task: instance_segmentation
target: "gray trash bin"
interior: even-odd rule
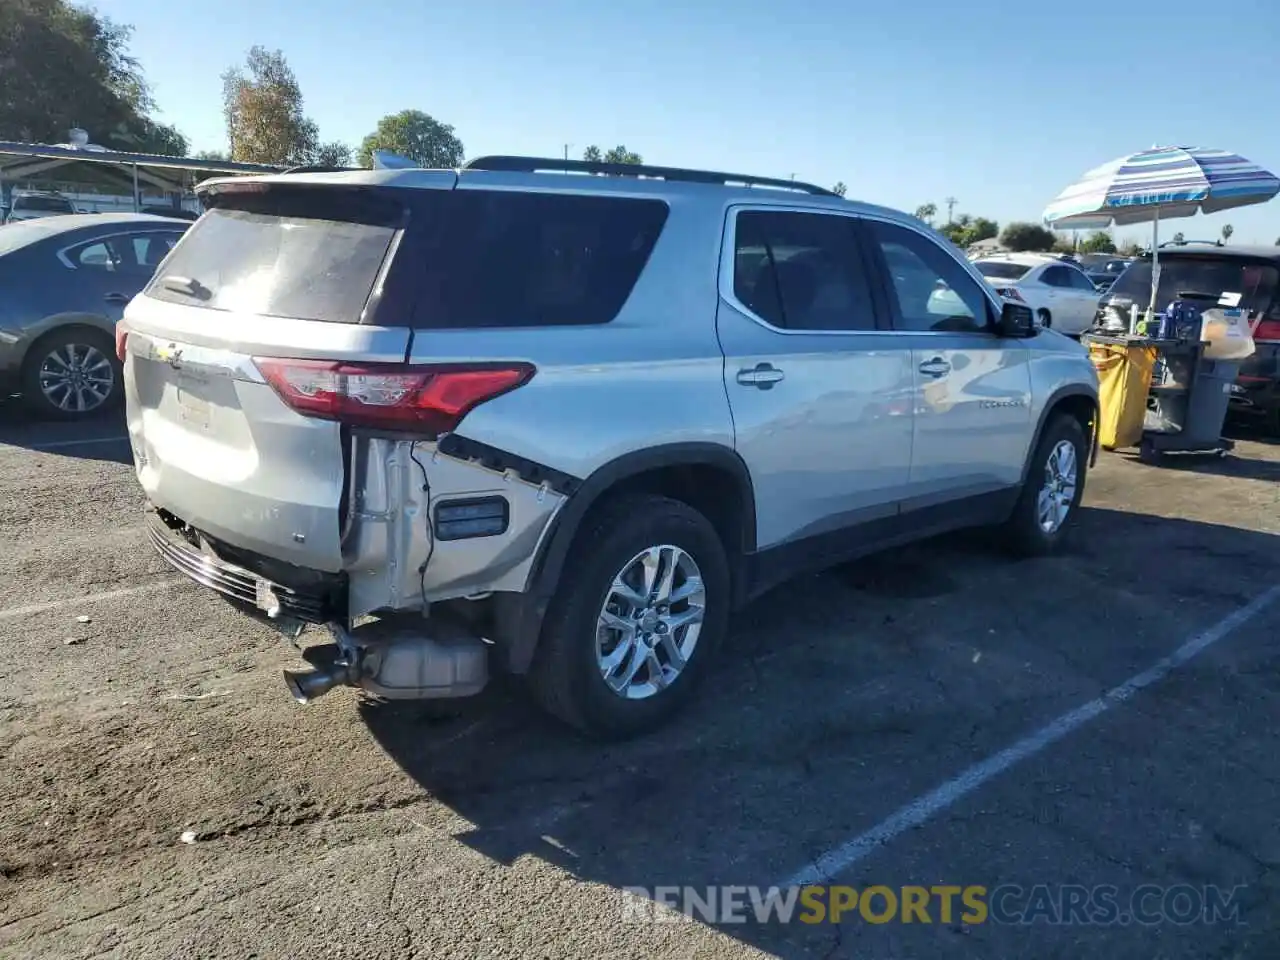
[[[1187,344],[1186,348],[1165,351],[1162,356],[1164,362],[1160,383],[1153,383],[1151,394],[1153,401],[1147,417],[1142,453],[1159,453],[1168,451],[1225,453],[1234,445],[1221,437],[1231,393],[1242,362],[1204,359],[1202,344]]]

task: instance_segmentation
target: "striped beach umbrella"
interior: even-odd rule
[[[1054,229],[1092,229],[1146,223],[1153,223],[1153,246],[1152,311],[1159,279],[1159,221],[1218,212],[1268,201],[1280,192],[1280,178],[1239,155],[1227,151],[1190,147],[1157,147],[1108,162],[1090,171],[1060,193],[1044,211],[1044,223]]]

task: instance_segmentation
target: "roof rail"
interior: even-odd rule
[[[835,192],[806,182],[740,174],[625,163],[613,163],[578,160],[497,155],[477,158],[464,163],[463,170],[473,170],[532,173],[537,172],[580,173],[641,177],[684,182],[724,185],[738,184],[791,190],[819,196],[839,197]]]

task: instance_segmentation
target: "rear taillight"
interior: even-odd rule
[[[1010,300],[1021,303],[1025,302],[1016,288],[1012,287],[1002,287],[997,289],[997,293],[1003,297]]]
[[[1256,341],[1280,341],[1280,321],[1274,320],[1265,320],[1258,323],[1253,332],[1253,339]]]
[[[359,364],[325,361],[258,358],[254,360],[266,379],[286,404],[303,415],[339,421],[357,426],[431,434],[449,433],[476,406],[527,383],[536,371],[532,364],[518,363],[409,366],[398,364]]]
[[[121,324],[117,323],[114,330],[115,346],[115,350],[118,360],[123,364],[126,358],[127,346],[127,333]]]

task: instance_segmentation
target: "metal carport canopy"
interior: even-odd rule
[[[0,185],[8,186],[9,181],[48,176],[56,169],[58,179],[122,187],[132,192],[138,204],[138,187],[144,184],[160,190],[185,192],[189,185],[183,174],[191,172],[213,175],[277,173],[287,168],[283,166],[126,152],[58,145],[0,141]]]

